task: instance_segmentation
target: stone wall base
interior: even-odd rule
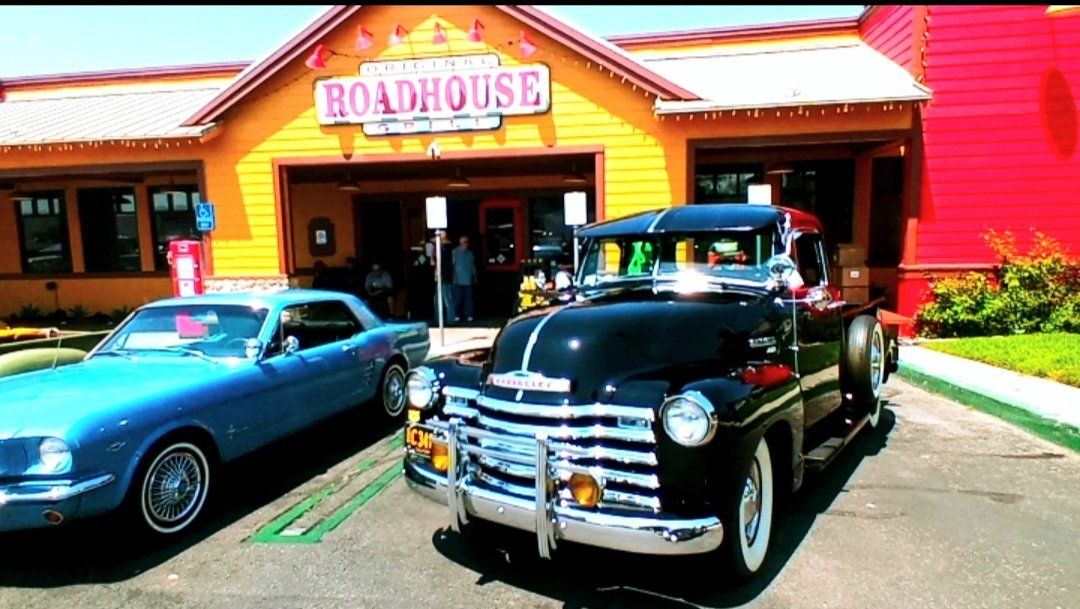
[[[283,274],[278,276],[236,277],[207,277],[204,281],[205,293],[271,292],[287,289],[291,287],[289,278]]]

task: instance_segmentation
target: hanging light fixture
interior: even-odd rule
[[[408,33],[401,24],[397,24],[389,38],[388,45],[393,46],[400,44],[403,42]]]
[[[366,50],[374,45],[372,33],[366,30],[362,24],[358,28],[357,38],[355,48],[359,51]]]
[[[360,185],[357,182],[353,180],[351,173],[348,173],[345,180],[338,183],[338,189],[344,191],[360,191],[361,189]]]
[[[519,42],[519,53],[522,58],[526,58],[536,53],[537,49],[536,45],[531,40],[525,31],[521,31]]]
[[[443,27],[437,22],[434,27],[434,32],[432,40],[432,44],[438,45],[439,44],[447,44],[447,38],[446,33]]]
[[[472,42],[483,42],[483,34],[484,26],[479,19],[474,19],[472,26],[467,35],[467,39]]]
[[[767,175],[778,175],[789,174],[794,172],[794,167],[787,163],[779,163],[771,166],[766,172]]]
[[[455,177],[449,180],[446,187],[453,188],[468,188],[472,186],[471,182],[466,178],[462,177],[460,168],[455,170]]]
[[[307,59],[304,64],[310,69],[315,70],[325,69],[326,65],[325,60],[327,55],[327,51],[325,45],[319,44]]]
[[[576,163],[572,165],[571,172],[563,177],[563,181],[567,184],[587,184],[587,178],[583,173],[577,172]]]

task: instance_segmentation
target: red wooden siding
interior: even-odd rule
[[[1026,246],[1030,227],[1047,232],[1080,254],[1080,82],[1080,16],[1046,17],[1046,5],[1030,6],[929,6],[926,83],[934,93],[923,114],[925,157],[917,240],[917,264],[971,264],[994,262],[980,235],[990,228],[1012,228]]]
[[[905,5],[880,6],[860,24],[860,37],[870,46],[914,74],[915,51],[913,47],[914,33],[914,21],[917,7]]]

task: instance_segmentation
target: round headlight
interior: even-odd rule
[[[61,473],[67,471],[71,466],[71,453],[67,444],[62,439],[49,437],[42,440],[39,446],[39,454],[40,462],[44,471],[48,473]]]
[[[407,379],[407,398],[410,405],[421,410],[425,410],[434,405],[436,398],[435,375],[429,368],[418,368],[409,373]]]
[[[661,414],[665,431],[672,440],[684,446],[696,446],[704,444],[711,440],[716,430],[717,422],[714,408],[708,400],[698,392],[689,392],[681,395],[674,396],[665,401]]]

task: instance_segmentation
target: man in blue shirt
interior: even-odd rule
[[[462,311],[469,322],[473,320],[473,288],[476,282],[477,274],[474,255],[469,249],[469,240],[467,236],[461,236],[459,240],[459,247],[454,249],[452,257],[453,271],[453,304],[455,309],[454,322],[460,321]]]

